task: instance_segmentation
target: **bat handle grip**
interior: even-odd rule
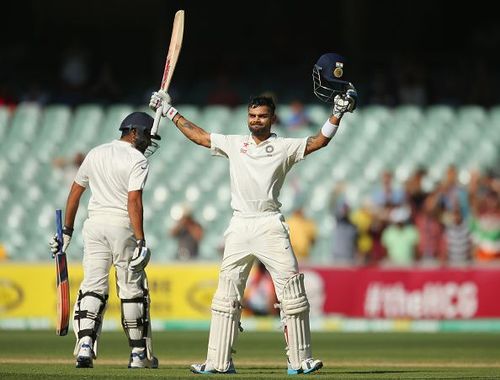
[[[62,247],[63,235],[62,229],[63,231],[62,222],[62,211],[61,209],[57,209],[56,212],[56,230],[57,238],[59,242],[61,245]]]
[[[156,136],[159,128],[159,124],[162,116],[162,111],[160,106],[158,109],[156,109],[154,121],[151,130],[151,134],[152,136]]]

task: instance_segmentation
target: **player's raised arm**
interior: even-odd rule
[[[354,86],[343,94],[335,95],[332,114],[317,134],[308,138],[305,153],[307,155],[328,145],[338,129],[341,119],[345,112],[352,112],[356,106],[357,94]]]
[[[169,118],[184,135],[190,140],[199,145],[209,148],[211,147],[210,133],[206,131],[184,117],[170,104],[171,102],[170,96],[162,90],[153,93],[149,105],[154,111],[161,107],[162,109],[162,116]]]

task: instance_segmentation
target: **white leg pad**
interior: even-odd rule
[[[311,339],[309,319],[309,311],[310,307],[305,290],[304,283],[304,275],[300,273],[291,277],[285,284],[283,291],[283,296],[281,302],[281,307],[285,320],[285,336],[288,346],[287,353],[290,364],[293,369],[299,369],[303,360],[308,359],[312,357],[311,346]]]
[[[215,369],[221,372],[225,372],[229,369],[232,353],[233,345],[236,339],[238,333],[241,314],[241,306],[239,293],[236,284],[228,277],[220,276],[218,288],[212,301],[212,315],[210,331],[207,358],[207,362],[211,363]]]
[[[152,337],[150,314],[150,300],[147,279],[144,275],[144,285],[143,283],[144,296],[132,299],[121,299],[122,317],[122,326],[128,338],[130,347],[146,348],[147,359],[153,360]]]
[[[94,359],[97,357],[97,346],[98,340],[102,327],[102,323],[107,303],[108,295],[103,295],[93,292],[87,292],[83,293],[80,291],[74,307],[74,312],[73,327],[76,338],[76,342],[74,352],[75,357],[78,353],[82,341],[88,342],[88,337],[92,338]]]

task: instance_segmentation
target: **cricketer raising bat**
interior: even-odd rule
[[[62,212],[59,208],[56,212],[56,231],[60,249],[55,256],[56,268],[57,305],[56,335],[62,336],[67,335],[69,326],[70,306],[69,281],[66,254],[62,251],[63,241]]]
[[[167,93],[172,77],[180,52],[182,44],[184,28],[184,10],[178,10],[175,15],[172,30],[171,38],[166,60],[163,76],[161,83],[160,89],[166,91]],[[156,136],[161,118],[161,107],[156,110],[154,122],[151,131],[151,136]]]

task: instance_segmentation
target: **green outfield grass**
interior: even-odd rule
[[[310,376],[326,379],[500,379],[500,334],[476,333],[313,333],[313,356],[323,359],[325,366],[322,370]],[[208,332],[160,332],[155,334],[154,340],[155,352],[161,362],[158,370],[127,370],[129,349],[124,334],[119,332],[104,332],[99,346],[99,358],[95,361],[93,369],[75,369],[72,355],[74,336],[58,337],[51,331],[0,331],[0,379],[143,379],[151,378],[174,379],[190,379],[201,377],[188,372],[189,363],[203,361],[206,351]],[[231,377],[250,379],[286,379],[283,337],[280,333],[243,332],[240,337],[234,359],[238,374]]]

